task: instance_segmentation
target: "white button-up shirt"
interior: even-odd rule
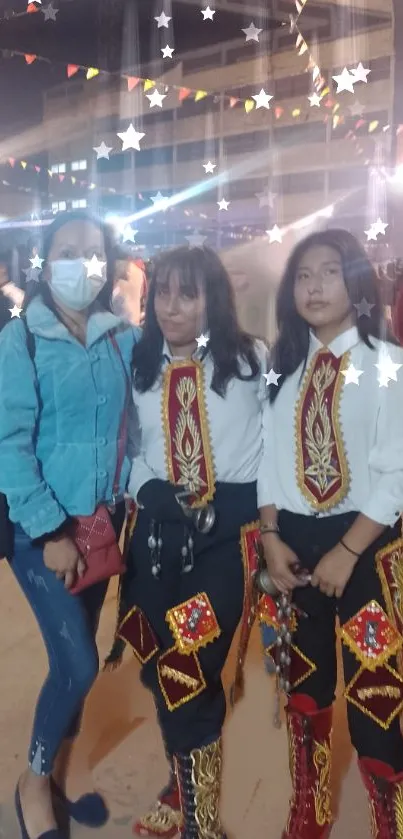
[[[358,385],[344,378],[340,400],[340,429],[350,474],[350,486],[346,496],[327,512],[320,512],[321,516],[356,511],[381,524],[393,526],[403,508],[403,366],[397,368],[392,365],[403,365],[403,349],[390,343],[371,338],[374,349],[370,349],[359,337],[358,330],[354,326],[337,337],[327,348],[339,359],[346,352],[350,353],[349,364],[362,373],[358,378]],[[296,411],[303,384],[303,364],[295,373],[286,379],[274,403],[265,402],[263,425],[264,451],[258,476],[258,499],[260,507],[274,504],[276,508],[307,515],[314,514],[315,510],[301,493],[297,481]],[[314,355],[322,346],[316,337],[311,333],[307,365],[308,369]]]
[[[229,383],[224,397],[220,396],[210,388],[213,371],[213,365],[210,353],[206,354],[202,362],[204,370],[206,409],[214,467],[215,482],[247,483],[257,479],[258,469],[262,454],[262,411],[265,398],[266,384],[262,374],[267,371],[267,349],[262,341],[256,340],[255,346],[261,370],[254,380],[243,381],[234,377]],[[152,478],[168,480],[165,458],[165,438],[162,419],[163,374],[171,361],[179,360],[171,357],[165,344],[162,375],[148,392],[140,393],[133,387],[134,410],[130,431],[130,438],[134,454],[129,484],[129,493],[135,500],[141,487]],[[240,361],[242,374],[250,375],[250,369],[247,363]],[[200,358],[201,354],[198,350],[193,358]]]

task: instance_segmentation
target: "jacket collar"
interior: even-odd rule
[[[34,334],[48,339],[75,342],[76,340],[71,334],[66,327],[45,304],[39,294],[29,303],[26,313],[26,319],[28,327]],[[92,313],[88,319],[86,347],[90,347],[98,340],[107,333],[125,324],[124,319],[116,316],[112,313],[107,311],[100,311]]]

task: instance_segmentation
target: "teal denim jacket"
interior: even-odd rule
[[[27,325],[35,340],[35,359],[33,363],[28,350],[25,324],[15,317],[0,334],[0,489],[7,497],[12,521],[19,524],[32,539],[57,529],[69,515],[91,515],[99,504],[112,499],[117,457],[117,443],[126,394],[126,378],[123,371],[122,358],[130,381],[130,364],[134,344],[140,339],[141,330],[126,324],[109,312],[98,312],[91,315],[88,322],[86,347],[79,343],[38,296],[28,306],[26,316]],[[121,474],[120,493],[125,491],[131,462],[126,455]],[[114,349],[109,333],[115,336],[121,355]]]

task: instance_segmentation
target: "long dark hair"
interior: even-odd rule
[[[333,248],[340,255],[344,281],[352,307],[365,299],[372,307],[369,316],[358,317],[355,308],[356,325],[360,338],[368,347],[373,348],[370,337],[392,340],[389,335],[384,317],[376,271],[359,242],[351,233],[342,229],[331,229],[311,234],[296,245],[290,256],[278,290],[276,308],[277,325],[279,332],[273,348],[271,362],[275,372],[282,374],[277,386],[270,385],[269,398],[272,403],[279,392],[284,381],[297,370],[301,363],[306,364],[309,347],[309,325],[297,312],[294,296],[294,290],[298,265],[308,249],[315,246],[327,246]]]
[[[217,254],[209,248],[191,248],[183,246],[164,253],[151,265],[143,335],[133,352],[134,384],[138,392],[146,392],[154,385],[160,373],[162,364],[163,335],[157,321],[154,305],[157,281],[166,280],[174,274],[179,277],[181,286],[197,297],[200,288],[204,288],[206,297],[206,327],[209,333],[208,349],[213,361],[214,369],[211,385],[212,389],[221,396],[225,395],[227,385],[232,378],[247,380],[255,378],[259,374],[260,369],[252,337],[242,331],[238,322],[232,288],[228,274]],[[240,358],[250,366],[250,374],[245,375],[241,373]]]
[[[107,263],[106,267],[107,275],[107,280],[96,299],[96,303],[105,310],[112,311],[111,305],[114,280],[116,255],[115,250],[115,242],[111,228],[107,225],[96,215],[84,210],[60,212],[45,230],[41,251],[41,257],[47,262],[55,234],[66,225],[72,222],[79,221],[92,224],[100,230],[103,238]],[[28,283],[23,305],[23,311],[25,312],[29,304],[36,296],[40,295],[44,303],[59,318],[58,312],[52,297],[48,283],[41,278],[39,282],[33,281]]]

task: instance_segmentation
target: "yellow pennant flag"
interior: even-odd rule
[[[144,92],[154,87],[155,87],[156,82],[154,80],[146,79],[144,82]]]
[[[195,102],[197,102],[207,97],[208,93],[207,91],[202,90],[198,90],[196,93],[195,98]]]
[[[71,179],[72,184],[75,184],[76,182],[76,177],[72,176]]]
[[[379,121],[377,120],[370,122],[368,130],[368,133],[373,133],[371,132],[375,131],[379,124]]]
[[[25,161],[21,161],[21,165],[23,169],[26,169],[27,167],[27,162]]]
[[[88,68],[86,76],[86,79],[89,80],[99,75],[100,71],[99,69],[95,68]]]
[[[292,113],[293,118],[299,117],[301,113],[301,109],[299,108],[297,108],[293,110]]]
[[[247,99],[245,102],[245,109],[246,113],[248,113],[254,108],[255,104],[255,102],[251,99]]]

